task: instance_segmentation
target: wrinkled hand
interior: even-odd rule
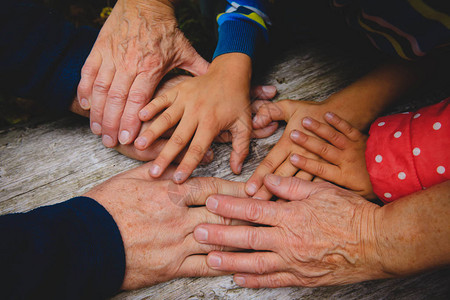
[[[145,108],[140,111],[140,117],[142,121],[154,120],[148,129],[142,132],[135,142],[135,147],[140,150],[144,150],[149,146],[165,132],[176,125],[176,128],[162,152],[154,162],[150,170],[152,176],[158,177],[180,152],[190,143],[187,152],[174,175],[174,181],[178,183],[184,182],[190,175],[207,152],[212,142],[222,131],[230,131],[233,150],[230,159],[230,164],[232,171],[238,175],[241,171],[243,162],[248,153],[251,134],[252,133],[250,99],[251,59],[247,55],[239,53],[231,53],[217,57],[212,63],[205,75],[188,79],[164,94],[152,100]],[[272,88],[273,95],[276,89]]]
[[[263,185],[264,175],[273,173],[280,176],[295,176],[302,179],[310,180],[314,177],[307,172],[300,170],[290,162],[290,156],[295,153],[302,155],[305,157],[316,159],[318,156],[291,141],[290,135],[293,130],[301,131],[309,135],[313,134],[303,128],[303,120],[306,116],[310,116],[320,120],[326,111],[326,106],[319,103],[313,102],[289,100],[283,100],[273,103],[268,101],[262,102],[255,102],[254,105],[259,107],[258,112],[253,119],[253,127],[256,129],[261,128],[274,121],[286,121],[287,125],[281,138],[257,168],[246,184],[246,190],[247,194],[255,198],[267,200],[272,196]]]
[[[155,180],[148,175],[148,166],[144,165],[116,176],[101,184],[85,194],[99,202],[113,217],[119,228],[124,244],[126,260],[126,270],[122,288],[128,290],[156,284],[178,277],[217,276],[225,273],[209,269],[206,264],[206,256],[200,254],[209,252],[217,247],[198,244],[193,237],[193,230],[196,225],[206,222],[224,224],[231,224],[230,220],[215,215],[208,212],[205,207],[188,207],[193,206],[204,205],[206,197],[211,194],[222,193],[237,196],[244,196],[243,184],[214,178],[194,178],[182,185],[178,185],[168,180]],[[167,173],[166,179],[172,175]]]
[[[277,196],[292,201],[262,201],[250,198],[238,198],[221,195],[213,195],[208,198],[206,204],[209,210],[223,217],[243,220],[267,226],[262,227],[246,226],[231,226],[204,224],[197,226],[194,232],[195,239],[201,243],[256,250],[259,252],[239,253],[213,251],[208,256],[207,263],[214,270],[237,272],[233,278],[238,285],[251,288],[293,286],[318,286],[344,284],[390,276],[383,271],[378,252],[374,220],[380,207],[351,192],[337,187],[329,183],[316,183],[303,180],[294,177],[284,178],[274,175],[268,175],[265,179],[266,187]]]
[[[323,117],[329,125],[321,123],[314,119],[310,118],[303,119],[303,127],[324,140],[313,137],[296,130],[291,133],[291,139],[298,145],[322,158],[325,161],[319,161],[296,154],[293,154],[290,158],[291,163],[298,168],[323,179],[332,182],[348,189],[368,199],[376,199],[371,183],[366,165],[365,154],[367,136],[363,135],[360,131],[344,120],[335,114],[328,112]]]
[[[91,127],[93,134],[102,135],[103,144],[108,147],[114,147],[119,139],[121,144],[128,144],[133,142],[139,132],[141,124],[138,117],[138,111],[146,105],[152,96],[156,87],[165,74],[170,70],[176,67],[184,69],[195,75],[206,73],[208,63],[198,55],[178,28],[171,0],[119,0],[102,29],[93,48],[82,69],[80,82],[78,88],[78,98],[82,108],[90,109]]]

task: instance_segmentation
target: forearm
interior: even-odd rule
[[[344,119],[360,130],[366,129],[376,118],[381,113],[392,103],[411,90],[418,84],[423,81],[428,77],[435,66],[436,62],[431,59],[426,59],[416,62],[406,62],[396,61],[381,66],[340,91],[330,96],[325,103],[328,110],[336,113]]]
[[[422,191],[405,197],[385,206],[377,211],[376,220],[378,252],[382,259],[384,271],[393,276],[403,276],[450,264],[450,180]]]

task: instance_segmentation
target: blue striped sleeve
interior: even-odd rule
[[[270,23],[267,13],[268,6],[266,1],[248,0],[239,0],[235,1],[228,1],[228,5],[225,12],[218,15],[217,20],[219,27],[219,40],[213,58],[226,53],[237,52],[246,54],[253,58],[258,45],[268,41],[268,33],[267,28]]]

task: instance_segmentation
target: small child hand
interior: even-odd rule
[[[326,180],[346,188],[369,199],[375,199],[376,197],[373,191],[366,165],[365,158],[365,153],[367,137],[347,122],[335,114],[328,112],[323,117],[328,124],[321,123],[314,119],[307,117],[302,120],[303,127],[323,139],[323,140],[308,135],[294,129],[290,134],[291,140],[295,142],[296,144],[321,157],[324,161],[319,161],[296,154],[292,154],[290,158],[291,163],[298,168]]]
[[[219,56],[213,62],[205,75],[191,78],[176,86],[161,96],[154,99],[140,111],[140,121],[148,121],[153,119],[153,123],[135,140],[135,147],[140,150],[146,149],[164,133],[172,127],[177,127],[168,142],[153,163],[150,169],[151,176],[159,177],[176,156],[190,143],[188,150],[176,171],[173,178],[176,183],[183,183],[202,160],[214,139],[223,131],[229,131],[232,136],[232,145],[233,149],[230,159],[230,165],[233,172],[237,174],[241,172],[243,162],[249,151],[250,138],[252,131],[251,121],[250,98],[251,60],[247,55],[239,53],[232,53]]]

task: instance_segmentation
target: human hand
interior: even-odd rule
[[[379,218],[379,207],[358,195],[328,183],[315,183],[293,177],[284,178],[274,175],[267,175],[264,181],[269,191],[282,198],[290,201],[280,200],[276,202],[265,201],[249,198],[239,198],[222,195],[212,195],[205,201],[208,210],[226,218],[238,219],[255,223],[265,227],[243,226],[228,226],[213,224],[204,224],[197,226],[194,232],[195,239],[201,243],[247,249],[258,250],[251,253],[239,253],[214,251],[208,254],[207,263],[213,270],[235,272],[234,281],[240,286],[252,288],[294,286],[316,286],[345,284],[391,276],[383,270],[383,262],[379,254],[377,235],[375,225]]]
[[[253,104],[259,108],[257,113],[253,119],[253,127],[256,129],[262,128],[274,121],[285,121],[287,124],[282,136],[266,157],[257,168],[246,184],[246,190],[247,194],[255,198],[267,200],[272,196],[263,185],[264,175],[273,173],[284,177],[293,176],[307,180],[312,180],[313,176],[293,165],[290,160],[290,156],[295,153],[299,154],[305,157],[315,159],[319,157],[309,151],[293,142],[290,137],[292,130],[300,131],[308,135],[314,135],[304,128],[302,121],[306,116],[310,116],[320,120],[328,107],[320,103],[306,101],[284,100],[273,103],[268,101],[262,102],[256,102]]]
[[[126,264],[125,277],[121,288],[128,290],[152,285],[178,277],[217,276],[226,273],[209,269],[205,261],[207,256],[201,255],[219,247],[199,244],[193,239],[193,230],[196,225],[206,222],[210,223],[231,224],[230,220],[215,215],[208,212],[205,207],[189,207],[204,205],[206,197],[211,194],[222,193],[237,196],[244,196],[243,184],[214,178],[194,178],[179,186],[168,180],[156,180],[148,175],[148,166],[143,165],[137,168],[118,175],[101,184],[85,194],[100,203],[111,215],[115,221],[120,231],[125,249]],[[167,178],[171,176],[169,172],[162,177]]]
[[[292,140],[298,145],[322,158],[325,161],[319,161],[296,154],[291,155],[290,160],[294,166],[309,173],[346,188],[368,199],[375,199],[378,197],[374,194],[366,165],[365,156],[366,142],[368,137],[355,128],[350,124],[335,114],[328,112],[323,117],[330,126],[311,118],[305,118],[302,122],[304,128],[325,140],[315,138],[296,130],[292,131],[290,136]]]
[[[80,82],[78,88],[78,98],[82,108],[90,109],[91,129],[94,134],[101,135],[104,145],[108,147],[114,147],[119,139],[121,144],[129,144],[133,142],[139,132],[141,124],[138,117],[139,110],[147,104],[159,82],[168,71],[176,67],[184,69],[195,75],[205,74],[209,64],[200,57],[177,27],[177,23],[174,13],[172,2],[168,0],[119,0],[113,10],[102,29],[93,48],[82,69]]]
[[[247,55],[239,53],[232,53],[219,56],[212,63],[205,75],[188,79],[163,95],[152,100],[140,113],[141,121],[148,121],[154,119],[152,125],[135,140],[135,147],[140,150],[144,150],[165,132],[171,128],[177,126],[171,137],[161,153],[155,160],[150,168],[150,172],[153,177],[158,177],[179,153],[191,142],[187,152],[174,175],[173,180],[178,183],[184,182],[190,175],[204,156],[214,139],[224,131],[230,131],[233,150],[230,159],[230,164],[232,171],[238,175],[241,171],[243,162],[248,153],[251,134],[252,133],[250,99],[251,59]]]

